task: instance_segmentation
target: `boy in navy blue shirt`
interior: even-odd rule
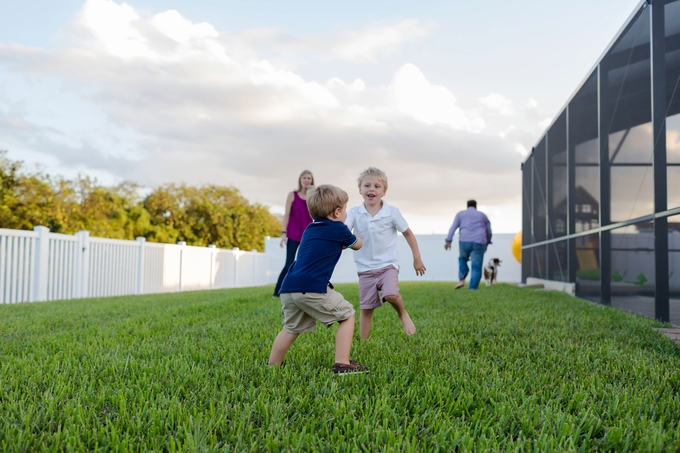
[[[354,330],[355,314],[353,306],[339,293],[334,291],[330,278],[343,250],[349,248],[356,250],[361,249],[361,239],[352,234],[344,223],[347,216],[346,206],[348,201],[348,195],[343,189],[330,185],[322,185],[307,193],[307,203],[313,222],[304,231],[295,261],[290,267],[282,284],[280,292],[283,316],[283,328],[274,341],[268,365],[278,365],[300,333],[315,331],[317,320],[329,327],[337,322],[335,362],[332,368],[333,372],[340,375],[369,372],[367,367],[349,359]]]

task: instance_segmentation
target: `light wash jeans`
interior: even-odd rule
[[[482,269],[483,257],[487,247],[485,244],[470,242],[461,242],[459,244],[459,279],[462,280],[467,276],[469,270],[467,262],[471,260],[471,274],[469,286],[469,289],[474,290],[478,288],[482,274]]]

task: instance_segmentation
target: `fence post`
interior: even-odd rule
[[[144,277],[144,267],[145,249],[145,245],[146,237],[137,237],[136,240],[139,245],[137,265],[136,286],[136,294],[140,295],[143,293]]]
[[[216,246],[211,244],[207,247],[210,249],[210,290],[214,289],[214,283],[215,277],[214,270],[216,251]]]
[[[178,244],[181,248],[180,247],[180,252],[179,273],[179,292],[182,292],[182,288],[183,270],[183,255],[184,247],[186,246],[186,242],[184,241],[179,241]]]
[[[49,228],[42,226],[37,226],[33,229],[38,235],[36,241],[34,260],[34,286],[31,296],[31,302],[42,301],[46,301],[47,298],[49,247]]]
[[[233,261],[234,263],[233,270],[234,288],[238,287],[237,283],[238,269],[239,248],[237,247],[233,247],[232,250]]]
[[[258,263],[257,250],[255,249],[251,249],[252,259],[252,286],[258,286],[257,279],[257,271]]]
[[[89,231],[80,231],[74,234],[78,239],[77,266],[77,272],[75,294],[75,298],[84,298],[88,296],[89,283],[88,279],[89,275],[89,258],[90,254],[89,247]]]

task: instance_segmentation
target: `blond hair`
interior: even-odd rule
[[[328,184],[324,184],[307,191],[307,205],[312,218],[327,218],[338,208],[343,208],[349,200],[348,194],[341,188]]]
[[[386,174],[381,170],[375,167],[369,167],[363,171],[360,175],[358,179],[358,185],[360,189],[364,178],[372,176],[378,178],[383,184],[386,190],[388,186],[388,180]]]
[[[301,192],[302,190],[301,178],[305,175],[308,174],[312,177],[312,182],[311,184],[313,187],[314,183],[314,177],[311,171],[309,170],[303,170],[300,175],[298,179],[298,187],[297,192]],[[309,187],[307,190],[309,191]]]

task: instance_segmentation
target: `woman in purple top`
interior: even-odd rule
[[[314,179],[312,173],[308,170],[304,170],[300,175],[298,182],[298,189],[289,193],[287,197],[284,216],[282,221],[283,229],[281,233],[281,247],[286,246],[286,262],[279,276],[274,292],[274,297],[279,297],[279,292],[284,278],[293,262],[304,231],[313,220],[309,212],[306,201],[307,190],[314,184]]]

